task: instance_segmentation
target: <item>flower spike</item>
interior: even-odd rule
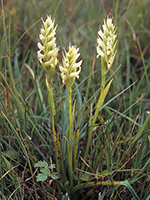
[[[37,51],[38,58],[43,67],[46,72],[50,72],[49,71],[51,67],[54,69],[57,63],[57,55],[59,50],[56,46],[56,36],[55,38],[56,30],[57,26],[54,27],[54,22],[56,21],[52,21],[51,16],[47,16],[47,18],[45,22],[42,18],[43,26],[41,29],[41,35],[40,33],[39,37],[42,42],[42,45],[40,42],[37,44],[39,49],[38,53]]]
[[[97,49],[97,57],[102,57],[102,58],[106,64],[107,68],[109,69],[111,67],[115,57],[116,53],[115,49],[117,44],[117,42],[116,37],[117,39],[116,30],[117,30],[113,24],[112,22],[112,18],[110,15],[108,18],[107,16],[107,21],[104,20],[104,25],[102,25],[102,28],[103,30],[100,29],[98,32],[98,36],[97,41],[98,44]]]
[[[76,48],[76,46],[70,46],[69,44],[69,51],[64,53],[66,54],[64,55],[63,56],[63,62],[62,60],[63,66],[59,66],[60,72],[61,70],[61,75],[63,83],[67,83],[66,84],[71,86],[71,88],[74,83],[75,81],[75,78],[79,78],[79,74],[81,70],[81,68],[82,60],[77,63],[76,62],[76,61],[80,55],[80,53],[78,53],[79,49],[80,48]]]

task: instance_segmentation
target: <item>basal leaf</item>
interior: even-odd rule
[[[58,178],[57,173],[53,172],[52,174],[51,172],[51,178],[55,180],[56,179]]]
[[[44,174],[49,175],[51,174],[49,169],[47,168],[42,168],[41,167],[40,172]]]
[[[37,181],[42,181],[42,182],[46,180],[47,179],[47,175],[42,173],[39,173],[37,176]]]
[[[48,167],[48,165],[46,161],[40,161],[33,166],[35,167]]]

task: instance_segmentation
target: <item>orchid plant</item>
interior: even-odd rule
[[[99,112],[104,102],[106,96],[108,92],[113,79],[111,79],[109,83],[105,86],[106,75],[108,71],[112,65],[116,55],[116,46],[118,41],[117,40],[117,36],[116,32],[117,28],[113,25],[111,16],[108,16],[106,22],[104,18],[104,24],[100,30],[98,31],[97,46],[97,58],[101,57],[101,90],[99,98],[96,109],[93,117],[91,114],[90,118],[88,140],[87,138],[86,148],[84,156],[84,160],[86,161],[88,156],[90,142],[91,140],[93,128],[95,127],[95,123]],[[83,170],[85,165],[83,161],[82,166],[81,170],[82,169]],[[91,107],[91,111],[90,111],[92,114],[92,104]]]
[[[75,81],[75,78],[79,78],[79,74],[81,70],[81,68],[82,60],[78,62],[76,62],[76,61],[80,55],[78,52],[79,50],[80,49],[75,46],[71,46],[70,44],[69,49],[69,51],[64,53],[66,54],[64,55],[63,56],[63,62],[62,60],[63,65],[61,66],[60,64],[59,68],[61,72],[61,75],[63,84],[67,83],[66,84],[68,92],[68,96],[69,114],[69,137],[67,143],[67,150],[68,164],[68,168],[70,180],[72,179],[72,139],[76,137],[74,135],[72,138],[72,132],[73,134],[72,127],[73,118],[72,120],[73,113],[72,108],[72,100],[71,95],[72,91],[71,88],[73,85]]]
[[[60,48],[56,47],[56,39],[55,34],[56,36],[56,30],[57,26],[54,26],[54,22],[56,22],[51,19],[51,16],[47,16],[47,18],[45,22],[42,18],[43,25],[41,29],[41,34],[39,35],[40,41],[41,39],[42,45],[39,41],[38,44],[37,43],[39,49],[37,53],[38,57],[39,60],[42,65],[43,69],[45,70],[46,78],[46,85],[48,93],[48,100],[50,111],[51,119],[53,134],[53,139],[55,151],[56,161],[57,170],[59,177],[60,175],[60,169],[62,170],[65,168],[61,167],[60,168],[62,160],[60,152],[61,152],[60,146],[59,137],[55,129],[55,123],[54,125],[55,120],[55,116],[56,114],[54,101],[53,96],[53,77],[56,65],[57,65],[58,59],[57,61],[57,56],[59,49]]]

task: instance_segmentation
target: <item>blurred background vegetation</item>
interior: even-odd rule
[[[115,88],[111,88],[117,93],[124,88],[124,84],[128,85],[136,80],[140,80],[144,69],[141,62],[140,51],[137,43],[137,39],[139,40],[139,44],[143,53],[145,60],[145,64],[149,64],[149,56],[150,52],[149,47],[149,21],[148,14],[150,6],[148,0],[142,2],[137,0],[119,1],[120,0],[114,1],[89,1],[91,0],[83,1],[47,1],[16,1],[4,1],[4,7],[6,28],[7,32],[10,21],[10,14],[11,16],[11,32],[10,37],[12,52],[12,61],[13,63],[17,55],[19,62],[19,67],[22,71],[25,67],[21,62],[25,62],[25,56],[29,64],[33,59],[36,71],[41,69],[36,58],[37,44],[39,40],[39,34],[41,26],[41,22],[36,23],[42,16],[45,20],[47,14],[56,19],[56,24],[58,24],[57,33],[57,45],[61,48],[60,55],[64,47],[67,47],[69,43],[79,45],[82,58],[84,62],[82,69],[82,76],[80,79],[80,83],[89,73],[89,68],[92,64],[95,57],[95,51],[97,34],[99,26],[103,23],[103,19],[109,14],[113,14],[114,22],[118,27],[118,39],[119,37],[118,56],[113,71],[117,68],[118,65],[121,65],[121,74],[119,70],[116,77],[119,77],[113,81]],[[1,14],[1,37],[4,38],[3,20]],[[100,70],[100,63],[97,59],[94,68],[96,70]],[[99,77],[99,73],[95,73],[95,79],[98,83]],[[3,54],[7,52],[7,47],[3,44]],[[146,79],[141,86],[146,86],[145,90],[147,91]],[[83,85],[83,90],[85,89],[86,80]],[[24,89],[24,93],[29,92],[30,91]],[[142,87],[142,93],[145,92]],[[28,86],[27,81],[24,83]],[[120,84],[116,84],[119,80]],[[95,85],[99,88],[99,84]]]
[[[56,42],[60,49],[59,54],[60,63],[62,58],[62,52],[64,48],[68,49],[69,43],[77,45],[81,54],[80,58],[83,62],[79,80],[77,80],[78,86],[74,86],[73,95],[73,99],[77,99],[76,111],[78,114],[85,101],[85,96],[87,97],[86,102],[86,110],[81,116],[81,123],[76,120],[75,128],[79,126],[81,130],[89,117],[89,101],[96,103],[97,97],[97,93],[100,87],[100,60],[96,58],[96,43],[98,28],[103,24],[103,20],[109,14],[113,16],[113,22],[118,26],[118,39],[119,39],[117,56],[112,68],[110,70],[108,78],[113,74],[114,79],[106,99],[106,103],[126,88],[135,82],[130,88],[111,102],[100,113],[105,123],[111,122],[107,131],[111,136],[113,142],[118,135],[120,143],[114,143],[119,146],[114,154],[115,160],[115,170],[127,162],[126,168],[133,170],[133,171],[116,173],[114,177],[118,180],[134,180],[134,188],[140,199],[147,199],[150,192],[149,187],[150,174],[149,173],[150,162],[149,158],[150,152],[149,146],[150,136],[150,123],[147,121],[145,132],[140,132],[143,134],[136,146],[132,147],[132,138],[139,132],[145,121],[147,116],[146,111],[150,111],[150,20],[149,16],[150,6],[150,1],[146,0],[142,1],[138,0],[79,0],[81,1],[73,0],[44,0],[40,1],[36,0],[7,0],[1,1],[0,22],[0,69],[1,75],[0,84],[0,133],[1,147],[0,177],[0,194],[3,199],[24,199],[33,199],[39,196],[40,199],[50,198],[49,191],[47,184],[40,186],[35,182],[25,182],[23,186],[19,188],[19,185],[33,174],[34,168],[34,164],[40,160],[45,160],[50,163],[49,157],[53,157],[53,163],[55,163],[55,159],[52,139],[50,135],[51,133],[50,120],[45,82],[45,75],[42,68],[37,58],[37,43],[39,39],[41,24],[41,17],[45,20],[47,15],[51,15],[55,20],[58,25],[57,29]],[[61,80],[59,74],[59,68],[57,67],[54,77],[54,97],[56,101],[57,117],[56,121],[60,135],[65,132],[67,126],[65,112],[65,100],[66,92],[62,86]],[[101,187],[94,191],[95,196],[88,197],[91,199],[97,199],[99,191],[103,194],[102,199],[110,199],[112,194],[112,199],[132,199],[127,189],[118,189],[116,193],[110,192],[106,189]],[[86,131],[81,132],[81,141],[80,148],[83,149],[85,140]],[[92,70],[91,81],[87,92],[87,88],[90,69]],[[34,194],[30,188],[37,188],[38,195]],[[100,167],[102,171],[107,168],[105,162]],[[105,135],[100,137],[101,141],[106,141]],[[98,165],[98,163],[95,168],[93,165],[93,174]],[[135,175],[134,169],[139,169]]]

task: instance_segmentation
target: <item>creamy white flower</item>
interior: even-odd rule
[[[78,53],[79,49],[80,48],[76,48],[76,46],[70,46],[69,44],[69,50],[67,53],[65,50],[65,55],[63,55],[63,60],[62,62],[63,66],[59,66],[60,72],[61,70],[61,75],[63,83],[69,84],[71,86],[74,84],[75,80],[75,78],[79,78],[79,74],[81,70],[81,68],[82,60],[78,62],[76,62],[76,61],[80,55],[80,53]]]
[[[51,67],[54,69],[58,61],[57,60],[57,55],[59,50],[56,46],[56,36],[55,38],[56,30],[57,26],[54,27],[54,22],[56,21],[52,21],[51,16],[47,16],[47,18],[45,22],[42,18],[43,25],[41,29],[41,35],[40,33],[39,37],[42,43],[38,42],[37,47],[38,45],[39,51],[37,51],[38,58],[43,67],[46,71],[49,71]]]
[[[104,24],[102,26],[102,31],[101,28],[98,32],[97,44],[97,57],[101,56],[106,64],[107,62],[107,68],[110,68],[112,64],[116,54],[115,47],[116,49],[117,42],[116,37],[117,39],[116,30],[116,29],[112,22],[112,17],[107,17],[107,21],[104,20]]]

